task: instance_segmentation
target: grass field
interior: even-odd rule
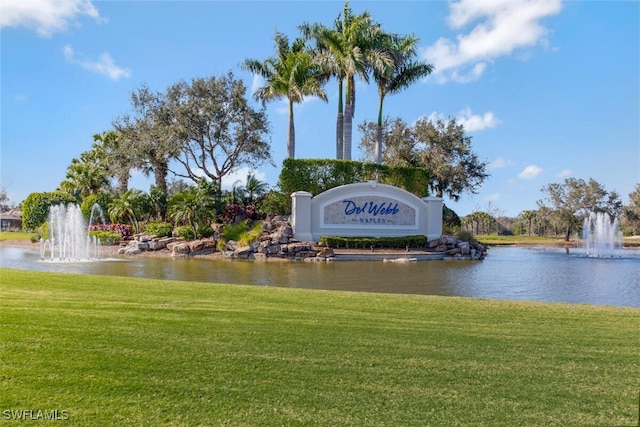
[[[575,245],[580,245],[581,242],[573,240],[566,242],[564,238],[560,237],[528,236],[513,236],[491,235],[479,235],[473,237],[483,244],[498,246],[501,245],[531,245],[552,246]],[[623,245],[626,247],[635,247],[640,246],[640,236],[634,236],[632,237],[623,237]]]
[[[0,241],[9,240],[29,240],[35,235],[34,233],[24,232],[18,232],[0,231]]]
[[[231,426],[313,425],[332,426],[451,426],[455,425],[492,426],[638,426],[640,379],[640,309],[482,300],[478,299],[357,293],[207,284],[113,277],[65,275],[0,269],[0,419],[57,415],[61,420],[55,425],[96,426],[222,425]]]

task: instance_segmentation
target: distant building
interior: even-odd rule
[[[17,229],[22,229],[22,218],[21,220],[22,215],[20,210],[14,209],[4,212],[0,213],[0,229],[4,231],[8,230]]]

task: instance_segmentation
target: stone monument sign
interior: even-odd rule
[[[291,221],[295,238],[302,241],[318,241],[321,236],[342,236],[397,237],[411,235],[424,235],[429,239],[439,238],[442,233],[442,198],[434,197],[420,198],[400,188],[372,181],[347,185],[334,188],[314,197],[311,193],[300,191],[292,194],[292,216]]]

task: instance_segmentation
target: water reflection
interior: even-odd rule
[[[565,249],[505,247],[491,249],[489,256],[483,262],[463,261],[429,261],[404,264],[376,262],[337,262],[325,264],[294,262],[261,262],[200,259],[142,258],[121,258],[96,262],[54,263],[38,261],[38,251],[10,248],[0,248],[0,267],[87,274],[95,274],[209,282],[214,283],[249,284],[261,286],[294,287],[315,289],[473,297],[640,307],[640,251],[625,250],[621,258],[587,258],[578,253],[567,253]]]

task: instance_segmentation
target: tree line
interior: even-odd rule
[[[636,184],[635,188],[629,195],[629,205],[624,205],[617,191],[609,191],[601,184],[593,179],[586,180],[574,178],[567,178],[561,183],[552,183],[544,186],[541,191],[546,194],[544,198],[537,201],[538,209],[522,211],[516,218],[507,218],[501,217],[491,212],[476,211],[461,218],[461,224],[463,228],[476,234],[510,234],[532,236],[562,236],[567,241],[577,233],[581,232],[584,219],[592,212],[605,212],[612,218],[618,218],[623,235],[640,235],[640,184]]]

